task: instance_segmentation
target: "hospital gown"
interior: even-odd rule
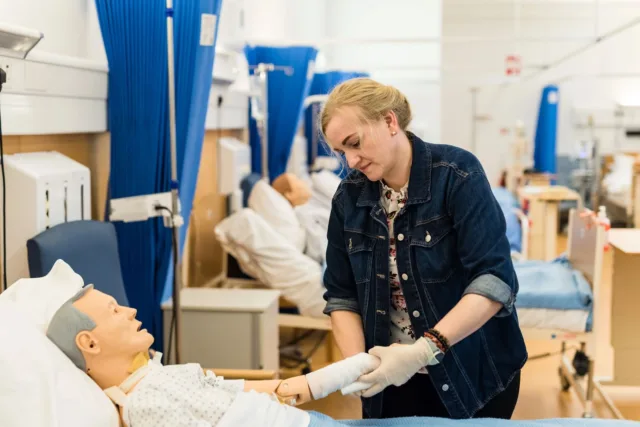
[[[208,371],[206,375],[199,364],[186,364],[182,365],[154,366],[127,397],[123,412],[123,420],[128,427],[229,427],[233,426],[308,427],[309,417],[304,411],[280,403],[267,394],[254,392],[243,392],[244,380],[225,380]]]

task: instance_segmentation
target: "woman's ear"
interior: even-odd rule
[[[97,341],[90,332],[86,331],[81,331],[76,337],[76,344],[79,349],[84,353],[95,354],[93,355],[100,353],[100,348]]]
[[[394,111],[390,111],[385,115],[384,119],[388,127],[392,128],[392,130],[396,130],[395,129],[398,125],[397,117]]]

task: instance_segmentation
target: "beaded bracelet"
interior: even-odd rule
[[[440,332],[435,329],[430,329],[423,335],[427,338],[431,339],[442,352],[445,353],[449,350],[450,346],[447,338],[443,336]]]

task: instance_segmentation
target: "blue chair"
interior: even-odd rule
[[[118,303],[125,306],[129,305],[123,281],[115,227],[112,223],[89,220],[81,220],[59,224],[48,229],[27,241],[28,261],[31,277],[42,277],[46,275],[58,259],[62,259],[77,273],[81,276],[86,284],[93,284],[95,288],[114,297]]]

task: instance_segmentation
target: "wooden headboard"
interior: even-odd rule
[[[568,258],[573,268],[582,272],[585,277],[594,288],[598,286],[602,275],[602,270],[604,249],[606,242],[606,231],[604,227],[596,222],[596,217],[593,211],[586,209],[579,210],[571,208],[569,216]]]

